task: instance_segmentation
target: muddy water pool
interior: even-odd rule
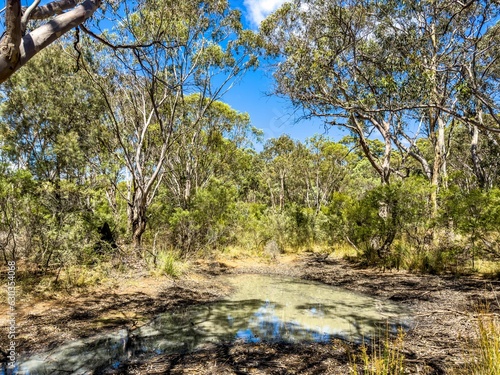
[[[117,367],[124,361],[133,358],[147,357],[167,353],[195,350],[211,343],[230,342],[238,340],[246,342],[327,342],[335,337],[357,342],[370,339],[377,331],[395,331],[400,327],[407,329],[411,323],[411,314],[406,307],[357,293],[315,282],[278,276],[258,275],[225,275],[223,281],[231,286],[234,291],[225,299],[215,303],[191,306],[175,312],[159,315],[149,323],[135,330],[122,330],[68,343],[54,349],[23,360],[11,374],[87,374],[108,368]],[[8,373],[0,369],[0,375]]]

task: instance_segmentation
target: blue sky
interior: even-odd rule
[[[290,102],[270,94],[273,88],[272,72],[264,64],[257,70],[246,74],[238,85],[234,87],[224,96],[223,100],[239,111],[249,113],[252,125],[264,131],[264,140],[286,134],[290,135],[293,139],[303,140],[316,134],[325,134],[324,124],[318,120],[301,121],[297,123],[298,114],[294,114],[294,110]],[[281,0],[230,0],[231,7],[241,10],[243,17],[243,22],[245,26],[256,30],[260,21],[285,1]],[[330,129],[327,134],[330,138],[338,140],[347,134],[335,129]],[[260,150],[261,146],[256,145],[256,149]]]
[[[239,83],[228,92],[222,99],[238,111],[249,113],[253,126],[264,131],[264,140],[286,134],[290,135],[294,139],[303,140],[316,134],[325,134],[325,129],[321,120],[297,121],[297,116],[289,101],[272,95],[273,83],[272,72],[264,64],[257,70],[246,74]],[[230,6],[241,11],[243,23],[245,27],[257,30],[260,22],[269,14],[283,4],[285,0],[229,0]],[[337,129],[330,129],[327,135],[336,141],[346,134]],[[23,5],[29,5],[33,0],[22,0]],[[255,145],[257,150],[262,149],[262,145]],[[40,4],[46,4],[49,0],[42,0]],[[0,4],[5,5],[3,0]]]

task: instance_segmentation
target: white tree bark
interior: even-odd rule
[[[21,25],[22,13],[20,5],[20,0],[10,0],[7,2],[6,15],[6,32],[0,43],[0,83],[5,81],[15,72],[29,61],[32,57],[73,28],[81,24],[91,17],[100,5],[102,0],[86,0],[77,6],[77,0],[66,0],[54,2],[32,11],[29,18],[45,18],[61,12],[66,9],[72,9],[67,12],[60,14],[41,26],[22,37],[22,29]]]

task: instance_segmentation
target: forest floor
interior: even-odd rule
[[[218,259],[193,262],[190,271],[177,279],[150,276],[145,272],[137,272],[75,294],[59,294],[50,299],[19,295],[16,307],[18,332],[17,347],[19,353],[31,353],[51,349],[69,340],[90,336],[125,326],[132,329],[146,322],[159,313],[196,304],[218,301],[230,292],[219,276],[235,273],[253,273],[287,275],[320,282],[407,305],[413,315],[413,327],[405,334],[403,351],[408,374],[448,374],[463,373],[473,356],[474,339],[477,334],[477,316],[487,308],[490,314],[499,314],[500,281],[486,279],[478,276],[426,275],[413,274],[402,271],[386,271],[370,268],[363,268],[345,260],[311,254],[298,255],[284,255],[272,262],[261,259]],[[359,353],[360,348],[339,340],[328,344],[304,344],[298,345],[269,343],[249,344],[240,343],[212,345],[192,353],[161,355],[145,361],[124,363],[121,367],[108,373],[121,374],[347,374],[351,372],[352,353]],[[0,305],[0,347],[7,348],[7,306]]]

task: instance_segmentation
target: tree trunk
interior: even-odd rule
[[[479,186],[483,189],[487,186],[486,182],[485,173],[484,169],[481,164],[481,160],[478,149],[479,137],[479,130],[477,126],[473,125],[471,130],[472,136],[470,148],[471,155],[473,166],[473,170],[478,182]]]
[[[399,211],[398,208],[399,203],[398,200],[391,197],[388,201],[385,202],[385,213],[383,210],[379,210],[379,215],[385,220],[387,224],[389,229],[383,244],[377,249],[377,254],[380,259],[385,259],[389,253],[390,255],[391,247],[395,239],[399,229],[398,220]],[[379,208],[382,209],[382,207]]]
[[[20,58],[20,46],[22,38],[21,21],[21,4],[20,0],[8,0],[6,6],[5,13],[6,11],[6,27],[5,34],[0,41],[0,82],[3,82],[15,72],[16,68],[19,64]]]
[[[384,128],[380,127],[380,131],[384,139],[384,152],[382,164],[382,182],[389,185],[391,171],[390,167],[392,148],[392,142],[390,138],[390,124],[384,120],[383,127]]]
[[[284,171],[280,171],[280,185],[279,204],[280,209],[281,211],[284,207],[285,185],[285,173]]]
[[[447,178],[444,172],[446,169],[446,161],[445,138],[445,123],[439,115],[436,120],[437,124],[437,133],[434,140],[434,161],[433,165],[432,178],[431,182],[433,189],[431,193],[431,200],[433,208],[433,215],[436,216],[438,209],[437,197],[440,184],[442,178]]]
[[[133,230],[132,238],[133,244],[135,249],[138,250],[141,248],[142,236],[144,233],[146,229],[146,217],[141,215],[138,215],[133,219],[132,224],[132,232]]]
[[[141,246],[142,236],[146,230],[147,218],[147,202],[146,198],[140,191],[136,191],[133,195],[133,203],[129,207],[129,213],[128,211],[130,230],[131,230],[132,238],[133,245],[136,250],[139,250]]]

